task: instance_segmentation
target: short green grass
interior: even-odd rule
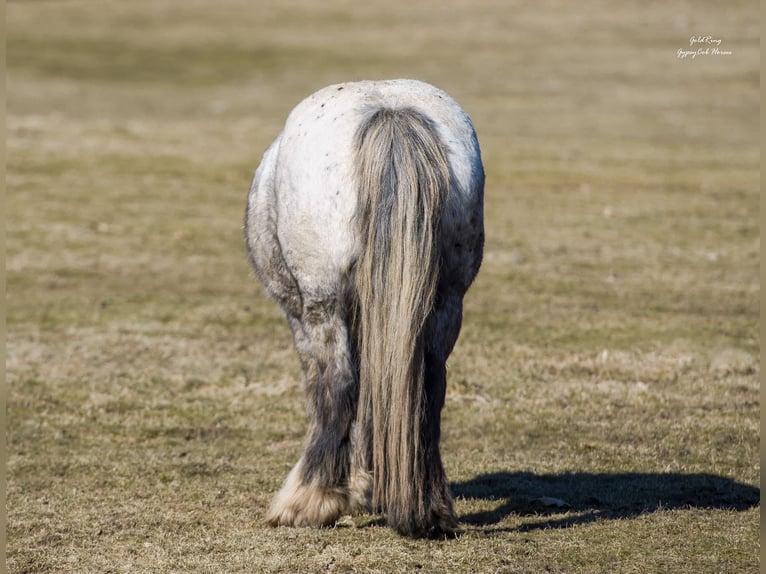
[[[755,2],[611,3],[600,0],[514,4],[499,0],[401,2],[355,5],[339,0],[287,2],[54,2],[46,0],[7,5],[7,189],[8,566],[12,572],[753,572],[759,568],[759,295],[759,29]],[[450,363],[442,450],[465,535],[454,541],[403,540],[368,515],[323,530],[267,528],[262,519],[270,499],[300,452],[305,426],[299,368],[286,323],[249,271],[240,232],[245,196],[260,156],[299,99],[331,82],[380,77],[416,77],[438,85],[457,97],[476,123],[487,170],[485,261],[466,302],[463,333]],[[719,37],[733,55],[678,60],[693,34]],[[545,507],[537,500],[559,497],[568,507]]]

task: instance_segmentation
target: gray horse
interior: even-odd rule
[[[463,297],[479,269],[484,244],[483,215],[484,174],[477,137],[468,116],[450,96],[433,86],[413,80],[347,83],[329,86],[308,97],[292,111],[281,134],[266,151],[250,189],[245,220],[245,234],[250,260],[265,289],[285,311],[304,373],[309,425],[305,450],[273,501],[266,518],[271,525],[328,526],[345,514],[372,512],[384,514],[389,525],[405,536],[441,536],[457,532],[457,522],[439,451],[441,409],[445,402],[446,361],[455,344],[461,325]]]

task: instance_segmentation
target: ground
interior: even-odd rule
[[[344,0],[273,2],[220,1],[44,2],[7,3],[7,459],[8,565],[11,572],[756,572],[759,567],[760,188],[758,4],[751,2],[610,3],[605,1],[515,3],[498,0],[356,4]],[[404,540],[368,515],[322,530],[265,527],[262,516],[301,449],[305,428],[300,370],[286,322],[249,271],[240,229],[246,193],[261,154],[278,133],[290,109],[306,95],[334,81],[410,76],[436,84],[458,99],[476,124],[487,172],[485,262],[466,298],[463,333],[450,361],[442,450],[464,535],[455,541]],[[701,46],[728,53],[678,57]]]

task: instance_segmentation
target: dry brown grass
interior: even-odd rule
[[[7,172],[8,564],[12,572],[755,572],[759,563],[759,141],[759,30],[755,3],[570,3],[552,0],[527,5],[497,1],[357,4],[342,1],[277,3],[142,1],[130,2],[12,2],[7,6],[8,62]],[[487,170],[487,242],[484,266],[466,301],[464,331],[450,364],[443,451],[465,536],[449,542],[404,540],[366,516],[326,530],[268,529],[261,520],[270,499],[299,453],[305,428],[298,366],[284,319],[251,278],[239,228],[252,170],[294,104],[313,90],[336,80],[411,76],[437,84],[460,100],[477,125]],[[702,32],[721,37],[733,56],[678,60],[676,51]],[[545,496],[561,498],[571,506],[549,509],[534,501]]]

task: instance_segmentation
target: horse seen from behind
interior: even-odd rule
[[[265,152],[249,192],[245,221],[245,238],[251,263],[264,288],[286,313],[303,371],[309,425],[304,451],[273,500],[266,518],[271,525],[327,526],[346,514],[374,512],[384,514],[389,525],[406,537],[435,537],[456,534],[458,527],[439,449],[441,411],[445,402],[446,364],[461,328],[463,297],[480,268],[484,243],[483,210],[484,173],[476,134],[469,118],[450,96],[429,84],[412,80],[343,83],[327,87],[306,98],[290,114],[282,132]]]

